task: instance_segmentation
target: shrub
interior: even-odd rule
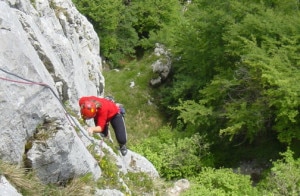
[[[197,174],[200,170],[202,166],[205,166],[210,162],[206,161],[211,159],[210,155],[208,151],[209,145],[205,141],[204,137],[203,137],[198,134],[193,135],[190,137],[184,137],[180,138],[181,135],[176,131],[172,131],[170,127],[162,127],[159,131],[157,136],[151,137],[145,140],[141,145],[135,146],[134,150],[143,155],[152,162],[162,177],[163,177],[169,180],[172,179],[183,178]]]
[[[224,168],[220,169],[216,169],[207,167],[208,168],[203,168],[202,172],[191,180],[191,188],[183,193],[182,196],[195,195],[225,196],[232,195],[245,195],[252,196],[260,195],[257,189],[253,187],[249,176],[234,173],[231,169]]]
[[[299,195],[300,191],[300,158],[299,158],[295,160],[293,157],[293,153],[289,148],[286,152],[282,153],[283,159],[273,162],[273,166],[267,176],[263,181],[259,183],[258,187],[264,190],[270,192],[274,195],[289,195],[293,196],[295,195]]]

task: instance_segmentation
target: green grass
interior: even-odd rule
[[[25,168],[23,168],[17,165],[10,164],[0,160],[0,175],[5,176],[10,183],[15,187],[18,192],[25,196],[55,195],[66,196],[86,196],[93,195],[93,191],[92,184],[93,186],[93,181],[90,174],[77,178],[72,179],[68,182],[62,186],[51,184],[46,185],[40,182],[36,175],[33,171],[29,171]]]
[[[128,138],[128,146],[137,144],[143,140],[143,139],[155,134],[160,127],[164,124],[163,116],[159,113],[158,108],[155,104],[148,104],[149,101],[153,102],[153,98],[152,95],[154,91],[149,85],[149,81],[154,74],[152,71],[151,64],[155,61],[155,57],[150,56],[141,61],[133,61],[128,64],[118,71],[109,69],[104,69],[103,73],[105,80],[105,96],[113,96],[118,103],[122,103],[126,109],[126,113],[125,118],[127,130]],[[134,81],[135,85],[133,88],[130,88],[130,81]]]

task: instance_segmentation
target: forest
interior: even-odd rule
[[[160,111],[166,122],[155,135],[144,140],[132,148],[146,157],[156,166],[161,176],[167,180],[189,178],[195,185],[184,195],[194,195],[198,193],[205,195],[300,195],[300,87],[297,81],[300,81],[300,0],[194,0],[190,1],[182,0],[72,0],[78,9],[93,25],[100,39],[100,50],[102,58],[113,68],[124,69],[129,63],[137,60],[141,62],[157,43],[163,44],[172,54],[172,73],[163,84],[155,89],[154,97]],[[263,170],[259,175],[243,176],[231,171],[241,163],[246,161],[251,162],[255,161]]]

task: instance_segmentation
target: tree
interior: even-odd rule
[[[93,25],[100,39],[100,49],[101,55],[110,61],[112,65],[116,65],[119,63],[118,61],[126,56],[130,56],[134,54],[134,47],[136,46],[138,39],[137,34],[132,26],[132,18],[128,11],[128,9],[122,0],[73,0],[77,7],[88,19]]]
[[[299,37],[300,23],[299,11],[287,12],[285,8],[281,11],[280,6],[275,10],[260,3],[240,2],[231,0],[219,2],[198,1],[187,12],[188,21],[184,26],[179,26],[184,30],[178,35],[177,46],[181,49],[177,55],[182,58],[175,66],[172,90],[168,89],[172,98],[176,98],[175,102],[167,104],[177,104],[180,97],[182,101],[176,108],[179,112],[179,118],[188,123],[195,123],[195,130],[209,131],[217,129],[219,134],[228,135],[231,139],[243,137],[251,141],[264,132],[277,131],[280,141],[288,143],[295,139],[300,139],[300,128],[299,111],[300,105],[299,90],[295,84],[300,78],[299,61],[300,41]],[[189,100],[194,100],[191,105]],[[195,113],[194,109],[200,110]]]
[[[158,38],[159,31],[169,29],[164,27],[176,21],[179,13],[180,3],[176,0],[166,1],[168,0],[146,0],[138,1],[134,0],[130,1],[114,0],[73,0],[73,1],[81,12],[87,17],[94,26],[100,38],[101,43],[100,46],[100,53],[106,58],[115,66],[119,66],[121,60],[128,57],[131,58],[139,52],[139,50],[143,51],[154,47],[155,42],[160,42]]]
[[[131,14],[134,18],[132,25],[135,30],[138,34],[139,40],[139,44],[137,48],[140,50],[146,50],[154,47],[155,42],[163,42],[163,40],[156,39],[159,32],[164,29],[165,25],[169,27],[178,20],[178,16],[181,6],[178,0],[132,0],[131,5],[129,8]],[[153,40],[150,43],[149,40]]]

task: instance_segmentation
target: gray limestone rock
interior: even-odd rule
[[[96,95],[100,96],[103,92],[104,81],[101,71],[102,67],[99,52],[99,40],[92,26],[85,17],[80,14],[70,0],[40,1],[27,1],[23,0],[15,1],[0,1],[0,75],[1,79],[0,86],[0,108],[1,112],[0,135],[0,159],[22,166],[24,153],[28,152],[28,159],[31,159],[32,167],[37,170],[40,177],[45,183],[59,181],[89,172],[93,173],[94,177],[98,179],[101,174],[99,166],[95,162],[94,158],[88,152],[76,134],[75,130],[70,125],[64,108],[65,104],[74,110],[79,110],[77,103],[78,98],[83,95]],[[41,141],[36,137],[39,127],[49,123],[55,123],[58,122],[55,133],[45,132],[49,140]],[[33,144],[30,149],[26,149],[29,142]]]
[[[7,196],[21,196],[21,195],[7,180],[4,176],[0,175],[0,195]]]

